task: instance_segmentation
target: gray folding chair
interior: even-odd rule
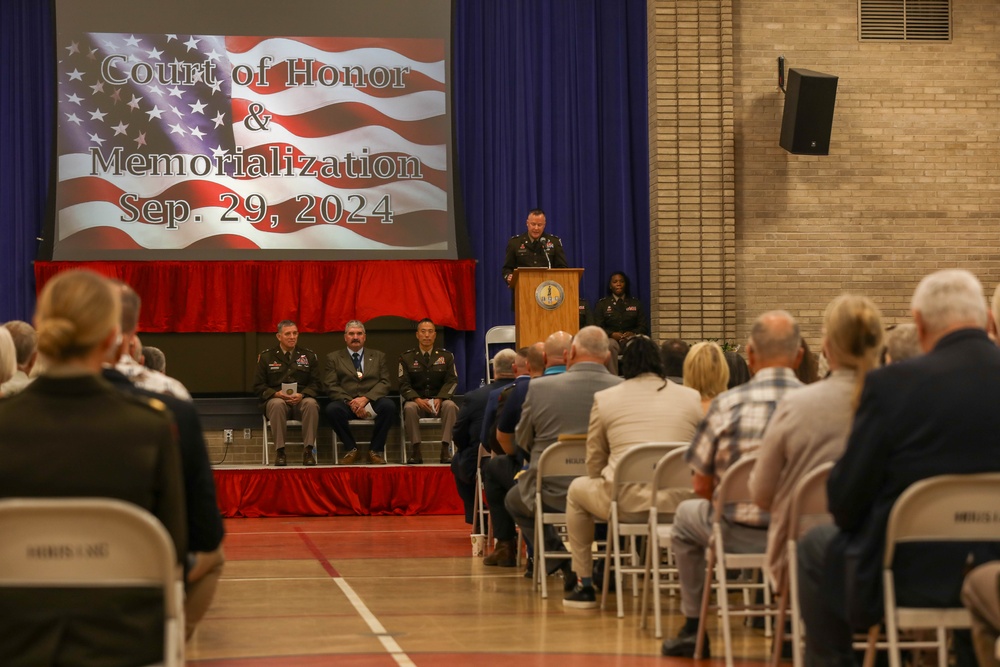
[[[556,442],[546,447],[539,458],[536,480],[535,509],[535,520],[534,569],[536,585],[540,584],[543,599],[547,598],[546,558],[553,557],[564,559],[568,557],[568,553],[555,551],[546,551],[544,545],[544,529],[546,525],[564,526],[566,522],[566,512],[548,512],[544,510],[542,490],[545,478],[562,476],[577,477],[586,475],[586,434],[572,435],[562,434]]]

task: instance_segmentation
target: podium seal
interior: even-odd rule
[[[562,285],[552,280],[548,280],[539,284],[535,291],[535,299],[537,304],[544,309],[549,310],[553,310],[559,307],[563,303],[565,296],[565,291]]]

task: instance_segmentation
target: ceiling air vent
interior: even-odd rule
[[[951,39],[951,0],[859,0],[859,36],[861,40],[918,41],[947,41]]]

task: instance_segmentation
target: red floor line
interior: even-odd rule
[[[333,578],[338,578],[341,576],[328,560],[321,552],[317,546],[305,532],[296,526],[294,529],[299,535],[307,547],[328,574]]]

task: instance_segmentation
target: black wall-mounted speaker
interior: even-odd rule
[[[826,74],[803,69],[789,69],[779,145],[786,150],[794,154],[817,155],[828,155],[835,104],[838,77]]]

